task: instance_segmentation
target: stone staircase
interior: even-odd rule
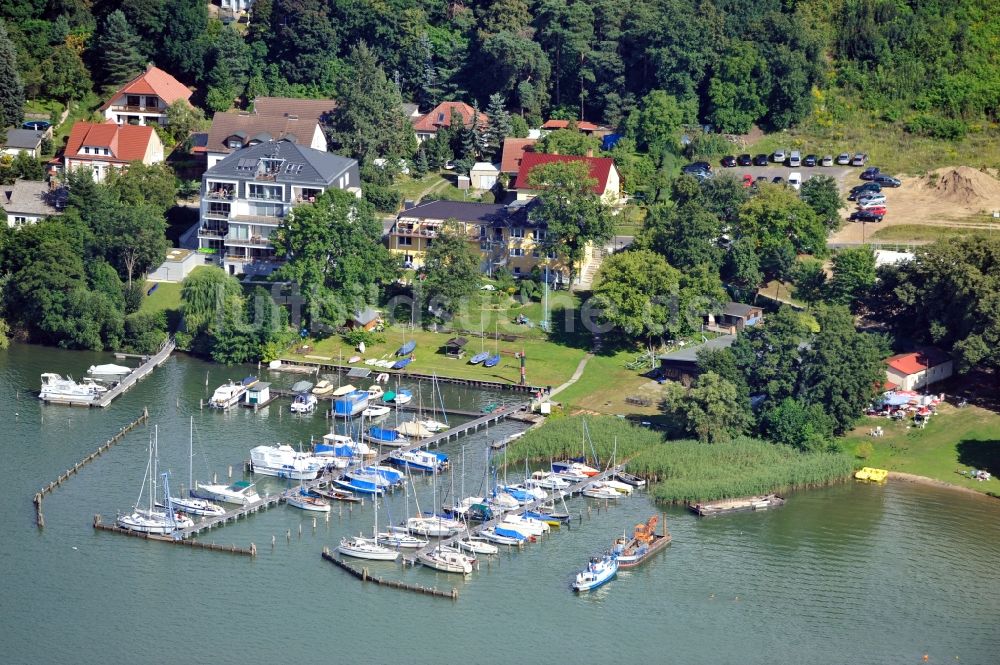
[[[594,248],[591,261],[580,275],[578,282],[573,285],[573,290],[588,290],[592,288],[594,280],[606,256],[606,251],[602,248]]]

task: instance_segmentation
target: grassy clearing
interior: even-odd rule
[[[654,423],[659,419],[662,388],[657,382],[642,376],[640,371],[627,369],[625,365],[640,355],[638,350],[619,351],[612,355],[596,355],[590,359],[583,374],[578,381],[558,394],[554,399],[563,404],[567,411],[586,410],[603,414],[636,416]]]
[[[69,134],[74,124],[78,121],[89,120],[101,103],[101,101],[96,95],[91,93],[82,100],[71,102],[70,107],[70,111],[65,122],[53,129],[53,146],[56,151],[64,147]]]
[[[424,331],[411,331],[394,325],[382,333],[386,341],[381,344],[368,345],[364,358],[390,358],[405,341],[416,340],[415,361],[407,368],[415,372],[460,378],[517,383],[520,375],[520,360],[513,355],[517,352],[525,351],[528,384],[539,386],[556,386],[568,380],[585,354],[584,350],[558,345],[544,340],[528,339],[511,342],[486,340],[485,349],[499,351],[502,359],[498,365],[492,368],[470,365],[467,359],[479,351],[478,339],[469,342],[470,349],[463,360],[445,357],[442,346],[453,334]],[[345,361],[358,352],[338,336],[307,343],[311,346],[308,355],[330,358],[334,362]],[[287,353],[283,358],[295,363],[296,356]]]
[[[429,173],[421,178],[416,178],[403,175],[398,176],[395,181],[393,186],[401,192],[405,199],[416,200],[424,191],[433,186],[443,187],[442,182],[447,182],[443,176],[439,173]]]
[[[676,502],[730,498],[825,484],[848,477],[854,467],[848,455],[829,453],[802,453],[790,448],[753,439],[745,438],[724,444],[705,444],[694,441],[666,441],[660,434],[618,418],[581,416],[552,419],[543,427],[531,431],[508,448],[508,454],[515,458],[524,457],[547,461],[581,454],[584,448],[584,420],[590,437],[586,445],[587,453],[591,455],[590,440],[601,462],[610,458],[616,442],[619,459],[627,459],[630,471],[659,482],[650,489],[654,497],[663,502]]]
[[[923,429],[909,427],[907,421],[893,421],[883,418],[865,418],[844,440],[844,448],[855,454],[859,446],[866,443],[872,446],[874,452],[864,461],[865,465],[924,476],[979,491],[1000,494],[1000,480],[981,482],[966,478],[960,473],[974,468],[987,470],[995,475],[1000,474],[1000,415],[988,410],[972,406],[960,409],[944,404]],[[870,437],[869,430],[880,425],[885,433],[881,438]]]
[[[140,310],[144,312],[173,311],[179,311],[181,306],[181,283],[157,282],[145,282],[145,290],[148,291],[154,284],[158,284],[156,290],[150,295],[144,297]]]
[[[933,226],[910,224],[902,224],[885,227],[877,230],[870,236],[872,240],[889,241],[930,242],[946,238],[988,233],[980,229],[957,227]]]
[[[861,110],[853,110],[846,119],[830,127],[820,127],[814,123],[805,123],[802,127],[768,135],[748,147],[747,151],[753,153],[764,152],[769,153],[778,148],[802,150],[803,154],[836,155],[843,152],[863,152],[869,154],[869,163],[880,166],[883,171],[899,174],[919,175],[944,166],[960,165],[996,167],[1000,162],[1000,133],[994,128],[987,127],[970,133],[961,141],[946,141],[916,136],[904,132],[901,123],[890,123]]]

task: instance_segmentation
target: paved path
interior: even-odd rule
[[[587,353],[579,363],[571,378],[564,383],[552,390],[544,399],[548,399],[564,390],[579,380],[582,375],[589,360],[593,357],[593,353]]]

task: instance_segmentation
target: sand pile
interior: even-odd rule
[[[974,205],[990,201],[994,202],[1000,200],[1000,180],[968,166],[941,168],[934,173],[938,178],[931,177],[924,184],[925,189],[934,193],[939,199],[962,205]]]

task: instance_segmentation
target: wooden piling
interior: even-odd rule
[[[251,557],[255,557],[257,553],[256,547],[252,542],[249,548],[242,548],[235,545],[221,545],[214,543],[205,543],[200,541],[176,539],[168,535],[149,534],[122,528],[115,524],[105,524],[101,515],[97,514],[94,518],[93,525],[95,529],[148,540],[184,546],[189,548],[223,552]]]
[[[324,547],[321,554],[322,558],[332,563],[356,578],[364,582],[371,582],[381,586],[420,593],[433,596],[457,601],[459,596],[458,589],[453,587],[450,591],[442,591],[434,587],[430,588],[411,584],[397,580],[384,579],[370,574],[367,567],[358,570],[332,554],[328,548]]]

